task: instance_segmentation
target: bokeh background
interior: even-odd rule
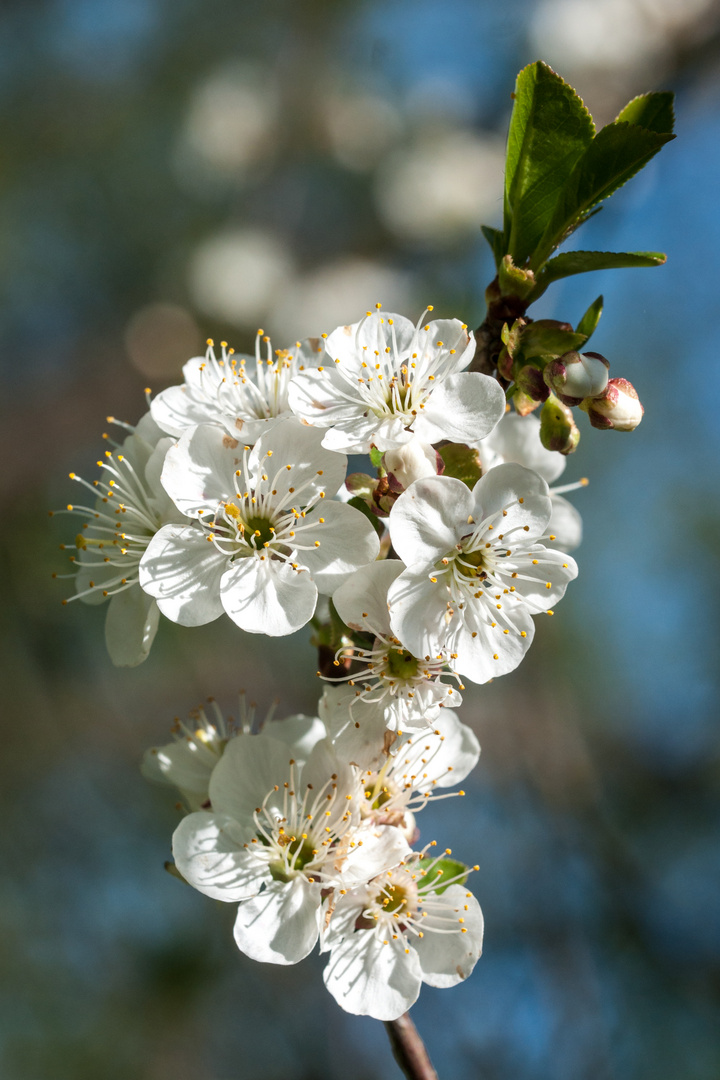
[[[232,910],[189,890],[162,870],[177,815],[172,795],[143,781],[137,766],[145,746],[167,740],[172,720],[212,694],[233,714],[241,687],[264,708],[279,697],[279,712],[314,711],[318,688],[308,637],[269,641],[244,635],[225,620],[194,632],[163,623],[149,661],[132,672],[112,669],[103,646],[103,609],[61,604],[72,583],[50,580],[64,566],[58,544],[75,534],[71,520],[46,516],[76,494],[67,470],[93,477],[107,413],[135,421],[144,410],[143,390],[178,381],[180,366],[209,334],[247,351],[259,325],[279,344],[353,320],[376,300],[415,317],[426,303],[477,326],[493,267],[478,225],[500,223],[503,145],[515,72],[543,57],[576,86],[601,124],[641,90],[676,88],[679,138],[582,230],[583,247],[666,250],[667,268],[588,275],[555,285],[536,313],[575,321],[601,291],[607,311],[592,345],[637,386],[647,413],[634,436],[584,430],[565,477],[590,476],[591,486],[574,497],[586,520],[580,576],[517,673],[467,694],[462,716],[478,733],[484,752],[463,799],[443,801],[423,814],[424,839],[435,836],[482,869],[473,881],[487,918],[486,952],[470,981],[451,991],[424,989],[414,1014],[445,1080],[710,1080],[720,1075],[720,825],[717,684],[720,523],[716,359],[720,57],[720,8],[710,0],[194,0],[4,0],[0,10],[0,244],[2,665],[0,959],[0,1073],[9,1080],[386,1080],[399,1076],[378,1023],[344,1015],[323,989],[318,959],[287,970],[257,965],[238,954],[231,939]]]

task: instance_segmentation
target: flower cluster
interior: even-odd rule
[[[258,960],[284,964],[299,962],[317,945],[329,954],[325,983],[342,1008],[386,1020],[396,1018],[415,1001],[422,983],[449,987],[469,975],[482,950],[482,915],[466,885],[468,867],[419,842],[418,814],[430,801],[449,795],[477,763],[479,748],[473,732],[456,718],[466,681],[481,684],[516,669],[533,641],[536,615],[551,614],[578,570],[568,551],[581,542],[581,517],[562,495],[580,484],[552,488],[567,460],[543,446],[538,418],[509,413],[500,381],[470,369],[476,341],[459,319],[431,319],[427,309],[416,324],[376,307],[356,323],[274,353],[265,332],[258,331],[255,357],[237,356],[224,344],[185,364],[183,384],[162,391],[122,444],[111,443],[103,461],[88,504],[67,508],[84,519],[75,543],[76,597],[92,604],[109,600],[105,634],[113,663],[135,665],[147,657],[160,617],[196,627],[224,616],[247,633],[286,636],[312,624],[325,686],[315,715],[257,724],[247,710],[233,726],[214,708],[178,726],[172,742],[147,752],[143,773],[177,789],[185,814],[172,839],[176,872],[207,896],[239,904],[234,936],[240,950]],[[347,475],[347,454],[368,454],[371,472]]]

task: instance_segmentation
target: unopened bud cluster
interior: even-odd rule
[[[594,427],[631,431],[641,422],[643,411],[634,388],[625,378],[609,378],[609,361],[598,352],[578,352],[577,343],[588,341],[588,334],[573,329],[570,324],[548,319],[534,321],[522,316],[504,327],[502,337],[503,346],[497,361],[498,375],[509,386],[508,394],[518,415],[525,416],[541,407],[541,440],[547,449],[567,455],[575,451],[580,439],[580,433],[571,410],[577,406],[587,412]]]

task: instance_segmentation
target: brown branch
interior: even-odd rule
[[[387,1021],[385,1024],[394,1057],[408,1080],[438,1080],[437,1074],[431,1062],[423,1042],[409,1014],[405,1014],[394,1021]]]

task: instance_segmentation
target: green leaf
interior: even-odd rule
[[[369,457],[370,455],[371,462],[374,467],[379,469],[382,464],[383,453],[374,446],[371,446]]]
[[[590,338],[596,329],[602,315],[604,300],[601,294],[588,308],[577,325],[576,329],[577,333],[584,335],[586,342]]]
[[[675,135],[658,133],[626,122],[615,122],[604,127],[591,142],[573,169],[557,197],[554,212],[545,229],[544,234],[532,254],[531,268],[538,270],[580,217],[613,193],[641,169]]]
[[[364,499],[359,496],[356,496],[348,500],[348,505],[353,507],[360,511],[370,521],[378,536],[382,536],[384,531],[384,527],[376,515],[372,511]]]
[[[487,226],[481,226],[481,230],[483,235],[492,249],[496,267],[498,267],[505,253],[505,249],[504,234],[501,230]]]
[[[674,95],[670,92],[655,92],[637,96],[626,105],[616,118],[616,122],[626,122],[660,133],[671,133],[674,129],[674,114],[673,103]]]
[[[443,893],[451,883],[463,884],[467,880],[468,868],[465,864],[450,858],[445,858],[438,860],[425,858],[418,861],[417,865],[423,877],[436,883],[433,891],[439,894]]]
[[[536,248],[554,214],[558,190],[592,141],[595,129],[591,116],[574,90],[544,62],[534,62],[518,73],[515,91],[515,100],[508,137],[504,202],[504,225],[505,253],[510,253],[516,265],[521,266]]]
[[[658,252],[638,252],[626,253],[591,251],[573,251],[560,254],[548,261],[538,275],[536,288],[531,296],[535,302],[552,282],[569,276],[598,270],[643,267],[652,267],[662,265],[666,262],[666,255]]]

